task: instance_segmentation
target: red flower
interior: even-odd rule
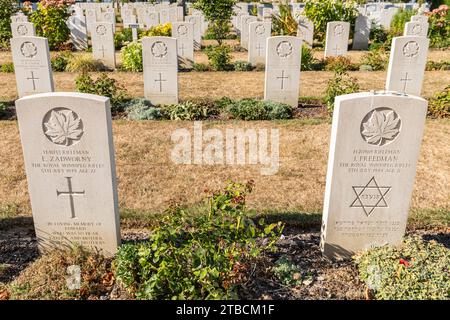
[[[401,258],[399,261],[399,263],[405,266],[405,267],[409,267],[410,265],[410,263],[408,261]]]

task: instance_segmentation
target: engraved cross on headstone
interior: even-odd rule
[[[256,48],[258,51],[258,55],[260,56],[264,55],[262,53],[262,50],[265,48],[260,44],[262,43],[258,43],[258,46]]]
[[[57,194],[57,196],[64,195],[70,196],[69,197],[71,213],[71,217],[72,219],[76,217],[75,212],[73,195],[85,195],[85,191],[73,191],[72,186],[72,180],[71,182],[72,177],[65,177],[67,181],[68,187],[68,191],[60,191],[56,190]]]
[[[35,80],[37,80],[40,78],[36,78],[34,77],[34,73],[35,72],[31,71],[31,77],[28,77],[27,80],[32,80],[33,86],[33,90],[36,90]]]
[[[103,45],[102,45],[101,49],[98,51],[102,51],[102,56],[104,59],[105,55],[105,52],[106,50]]]
[[[338,55],[338,53],[340,50],[339,46],[336,44],[336,46],[333,50],[335,53],[335,55]]]
[[[410,80],[411,81],[413,80],[410,78],[408,78],[408,72],[406,72],[405,77],[400,79],[400,81],[404,83],[403,92],[406,92],[407,84]]]
[[[284,74],[284,70],[282,70],[282,74],[281,77],[277,77],[277,79],[281,79],[281,90],[284,90],[284,80],[289,78],[290,77],[286,77]]]
[[[168,80],[163,80],[162,77],[162,73],[159,73],[159,79],[155,79],[155,82],[159,82],[159,83],[160,92],[162,92],[162,82],[166,82]]]
[[[185,52],[185,49],[187,49],[184,44],[183,42],[179,47],[179,48],[181,52],[181,56],[184,56]]]

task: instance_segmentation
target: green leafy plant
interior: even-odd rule
[[[209,31],[213,36],[220,46],[222,45],[224,38],[225,40],[230,32],[230,24],[231,16],[233,15],[234,7],[237,1],[235,0],[198,0],[194,3],[194,7],[202,12],[208,22],[209,26]]]
[[[327,86],[325,97],[325,101],[327,105],[329,112],[332,112],[334,108],[334,103],[335,97],[342,95],[354,93],[359,91],[360,87],[355,78],[351,77],[345,72],[335,72],[333,77],[328,81]]]
[[[233,63],[234,69],[236,71],[252,71],[253,69],[253,68],[252,64],[246,61],[237,61]]]
[[[4,63],[0,68],[0,72],[7,73],[13,73],[14,71],[14,64],[11,62],[7,62],[9,63]]]
[[[391,43],[389,42],[393,39],[389,36],[389,32],[380,26],[377,25],[373,23],[370,32],[370,37],[369,35],[370,43],[369,50],[377,49],[381,47],[385,48],[386,50],[390,48]]]
[[[213,115],[217,115],[219,112],[217,108],[215,108],[208,104],[199,104],[189,101],[181,103],[172,105],[163,106],[162,110],[164,117],[173,120],[185,120],[189,121],[196,120],[203,120],[208,118]]]
[[[121,49],[122,61],[122,68],[125,70],[135,72],[142,72],[143,70],[142,43],[132,42],[127,45]]]
[[[3,118],[7,113],[7,105],[4,103],[0,102],[0,118]]]
[[[171,23],[166,23],[166,24],[154,26],[150,28],[147,30],[139,30],[139,38],[146,37],[163,36],[170,37],[172,33],[172,27]]]
[[[450,251],[442,245],[434,241],[425,241],[417,237],[406,237],[401,247],[397,248],[390,246],[385,246],[373,249],[362,253],[356,256],[356,262],[358,266],[360,277],[365,283],[376,299],[397,300],[429,300],[433,299],[446,300],[450,299]]]
[[[336,57],[327,57],[324,62],[325,64],[325,70],[328,71],[332,71],[340,73],[348,71],[353,71],[359,69],[356,65],[352,63],[350,59],[344,56],[338,56]]]
[[[73,58],[73,54],[72,53],[68,51],[63,51],[65,52],[60,52],[55,54],[51,59],[51,62],[52,70],[56,72],[62,72],[66,71],[67,66],[72,58]]]
[[[275,263],[273,270],[274,274],[282,284],[289,286],[297,286],[302,284],[302,279],[300,267],[294,263],[285,255],[281,256]]]
[[[89,74],[85,73],[79,76],[75,79],[76,85],[76,90],[80,92],[85,93],[94,94],[110,98],[111,105],[112,111],[120,111],[123,107],[124,102],[127,100],[127,94],[124,88],[118,85],[116,80],[110,77],[105,73],[100,74],[97,79],[94,80]]]
[[[206,53],[210,64],[213,70],[218,71],[225,71],[230,70],[231,56],[231,48],[227,45],[224,44],[216,46],[210,46],[206,48]]]
[[[114,35],[114,44],[116,49],[120,49],[126,44],[132,42],[132,32],[131,28],[124,28],[123,30],[119,31],[117,31]]]
[[[258,100],[254,99],[248,99],[238,100],[236,101],[227,99],[220,102],[224,107],[227,113],[228,113],[234,118],[244,120],[264,120],[287,119],[292,118],[293,109],[290,105],[269,101]]]
[[[315,70],[315,67],[317,63],[317,61],[314,57],[312,49],[307,46],[308,45],[303,45],[301,51],[301,70],[304,71],[308,71]]]
[[[119,248],[114,264],[118,281],[139,299],[224,299],[237,298],[237,290],[240,284],[244,282],[251,262],[259,258],[264,251],[274,249],[273,245],[283,228],[283,224],[267,224],[261,219],[256,225],[249,217],[245,207],[246,196],[252,191],[252,184],[230,183],[223,191],[214,193],[206,200],[208,211],[189,214],[179,206],[173,206],[155,229],[151,233],[148,241],[144,243],[126,245]],[[263,238],[267,241],[257,241]]]
[[[438,61],[427,61],[426,67],[426,71],[445,71],[450,70],[450,61],[446,60],[442,60]]]
[[[389,52],[386,51],[384,47],[379,47],[378,49],[374,50],[372,50],[363,55],[361,59],[361,65],[366,67],[366,71],[367,70],[374,71],[382,71],[386,69],[389,61]]]
[[[394,16],[391,22],[390,30],[389,31],[391,38],[393,37],[402,36],[404,32],[405,23],[410,21],[412,16],[416,14],[417,14],[417,10],[404,9],[400,9]]]
[[[201,63],[194,63],[193,66],[193,70],[199,72],[204,72],[209,71],[211,70],[209,66],[209,65]]]
[[[11,28],[10,24],[11,22],[10,17],[16,13],[17,9],[16,5],[18,1],[12,0],[1,0],[0,3],[0,49],[9,49],[10,45],[9,41],[12,36]]]
[[[137,99],[133,99],[123,105],[125,111],[129,120],[156,120],[162,117],[161,109],[151,105],[150,101],[143,99],[139,98]]]
[[[274,13],[272,16],[272,30],[275,35],[297,36],[298,23],[293,14],[291,6],[288,4],[279,4],[279,13]]]
[[[89,72],[104,71],[107,69],[103,64],[101,61],[93,59],[91,55],[87,54],[80,54],[72,57],[69,61],[66,67],[66,71],[69,72],[79,72],[84,73]]]
[[[441,92],[437,94],[434,98],[430,100],[428,110],[428,114],[430,117],[437,118],[449,118],[450,116],[450,85],[449,85]]]
[[[70,31],[66,22],[70,14],[68,8],[73,2],[72,0],[45,0],[38,3],[38,9],[30,15],[30,21],[34,23],[37,36],[47,37],[49,46],[51,50],[56,49],[70,39]]]
[[[334,21],[345,21],[349,22],[353,25],[356,19],[358,12],[356,8],[356,1],[351,0],[347,1],[341,0],[306,0],[305,5],[304,13],[308,19],[310,19],[314,24],[315,32],[315,37],[319,42],[323,42],[325,38],[327,23]]]

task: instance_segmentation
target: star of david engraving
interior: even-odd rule
[[[351,203],[350,208],[362,208],[367,217],[371,215],[376,208],[387,208],[388,206],[387,202],[385,197],[392,187],[388,186],[379,186],[375,178],[376,177],[372,177],[368,183],[364,186],[352,186],[354,192],[356,196],[355,200]]]

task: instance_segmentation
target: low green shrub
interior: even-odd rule
[[[437,94],[434,98],[430,100],[428,110],[428,114],[430,117],[437,118],[450,118],[450,85],[449,85],[441,92]]]
[[[101,61],[93,59],[90,54],[81,54],[79,55],[75,55],[68,63],[66,67],[66,71],[69,72],[79,72],[83,73],[90,72],[96,72],[108,70],[107,69],[103,64]]]
[[[127,71],[138,72],[142,72],[143,70],[142,43],[132,42],[125,46],[121,49],[122,61],[122,68]]]
[[[4,117],[6,115],[7,111],[7,105],[5,103],[1,103],[0,101],[0,118]]]
[[[277,260],[273,268],[273,272],[275,276],[283,285],[292,286],[297,286],[302,284],[302,280],[301,271],[300,267],[293,262],[285,255]]]
[[[252,64],[246,61],[237,61],[233,63],[234,69],[236,71],[252,71],[253,69],[253,68]]]
[[[245,199],[252,189],[252,184],[230,183],[224,191],[215,193],[207,199],[208,211],[190,215],[179,206],[175,206],[166,212],[166,216],[151,233],[148,241],[143,243],[122,245],[119,249],[114,262],[116,277],[137,299],[236,299],[239,286],[246,281],[250,263],[261,257],[263,252],[274,248],[274,243],[284,228],[281,223],[268,225],[262,219],[256,224],[249,218],[245,205]]]
[[[202,72],[211,71],[210,67],[209,66],[209,65],[201,63],[194,63],[193,66],[193,70],[198,72]]]
[[[227,113],[231,115],[234,119],[249,120],[265,120],[288,119],[292,118],[293,108],[289,105],[276,102],[252,99],[246,99],[234,101],[229,99],[220,102],[224,107]]]
[[[356,262],[358,266],[360,277],[372,292],[376,299],[391,300],[430,300],[434,299],[445,300],[450,299],[450,250],[443,245],[433,241],[425,241],[417,237],[406,237],[401,247],[397,248],[390,246],[385,246],[373,249],[362,253],[356,257]]]
[[[426,65],[426,71],[446,71],[450,70],[450,61],[441,60],[439,61],[428,61]]]
[[[76,85],[76,90],[80,92],[98,95],[110,98],[111,105],[112,111],[122,111],[124,102],[127,100],[127,94],[124,88],[119,85],[115,79],[111,78],[105,73],[100,74],[95,81],[89,74],[85,73],[79,76],[75,79]]]
[[[129,120],[156,120],[162,117],[161,109],[151,105],[150,101],[143,99],[139,98],[137,99],[133,99],[127,102],[123,106],[123,108],[126,113]]]
[[[187,101],[177,104],[171,105],[167,105],[162,107],[162,111],[163,117],[172,120],[185,120],[189,121],[196,120],[203,120],[207,119],[211,116],[216,115],[219,113],[217,108],[208,104],[199,104],[191,101]]]
[[[206,52],[210,65],[214,71],[228,71],[233,68],[230,66],[231,60],[231,47],[225,44],[215,46],[209,46],[206,48]]]
[[[301,70],[304,71],[309,71],[314,70],[317,61],[314,57],[312,49],[305,45],[303,45],[301,51]]]
[[[14,64],[12,62],[8,62],[0,66],[0,72],[5,73],[14,73]]]
[[[171,23],[167,23],[163,25],[158,25],[150,28],[147,30],[139,30],[139,38],[146,37],[162,36],[171,37],[172,31],[172,27]]]
[[[342,95],[358,92],[360,88],[356,78],[350,77],[347,73],[343,72],[335,72],[334,76],[328,81],[326,90],[325,99],[329,112],[333,112],[335,97]]]
[[[52,70],[56,72],[62,72],[66,71],[67,66],[72,58],[73,58],[73,54],[69,51],[62,51],[64,52],[59,52],[54,55],[51,59],[51,62]]]
[[[328,71],[332,71],[340,73],[348,71],[354,71],[358,69],[356,65],[352,63],[350,59],[344,56],[338,56],[336,57],[328,57],[324,60],[325,66],[325,70]]]
[[[117,31],[114,35],[114,43],[115,49],[119,50],[120,49],[126,44],[132,42],[132,32],[131,28],[124,28],[123,30],[119,31]]]
[[[389,32],[383,28],[375,24],[372,24],[372,29],[371,27],[369,38],[371,45],[372,46],[376,47],[383,46],[390,46],[390,44],[388,44],[389,36]]]
[[[366,66],[364,67],[370,66],[371,71],[382,71],[386,69],[388,65],[389,61],[389,54],[385,49],[384,47],[379,47],[378,49],[374,50],[372,50],[363,55],[361,62],[360,71],[362,66]]]

